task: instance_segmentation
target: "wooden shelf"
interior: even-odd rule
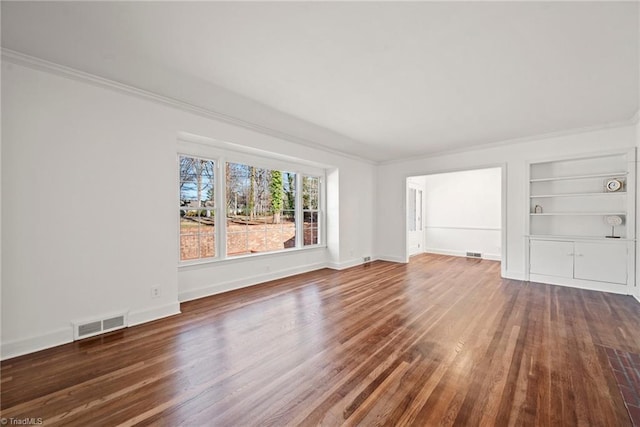
[[[589,197],[606,196],[621,195],[625,195],[628,193],[625,191],[619,191],[617,192],[606,192],[584,193],[576,193],[554,194],[532,195],[531,194],[530,198],[540,198],[573,197]]]
[[[626,176],[628,172],[613,172],[609,173],[604,173],[581,175],[566,176],[558,177],[554,177],[540,178],[530,179],[530,182],[544,182],[566,180],[575,180],[595,178],[614,178]]]
[[[553,212],[549,213],[530,213],[531,216],[606,216],[613,215],[624,216],[627,214],[623,212]]]
[[[615,238],[608,238],[604,236],[588,236],[566,235],[555,235],[538,234],[534,235],[525,236],[531,239],[548,240],[594,240],[611,242],[628,241],[634,241],[634,239],[629,239],[625,237]]]

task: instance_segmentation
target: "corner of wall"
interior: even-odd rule
[[[341,262],[331,262],[327,263],[327,268],[329,268],[335,270],[342,270],[360,265],[361,265],[365,263],[363,259],[351,259],[353,260],[349,260]]]
[[[376,260],[385,261],[389,262],[406,264],[409,261],[405,258],[391,255],[378,255],[373,258]]]

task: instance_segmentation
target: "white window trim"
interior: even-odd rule
[[[215,257],[193,259],[184,261],[180,259],[180,208],[177,212],[178,268],[216,263],[227,263],[239,260],[245,260],[268,256],[288,254],[311,250],[326,248],[326,231],[325,216],[326,192],[325,188],[326,176],[326,167],[312,165],[308,162],[299,163],[287,157],[273,153],[273,157],[267,157],[245,152],[236,151],[217,146],[208,139],[198,140],[188,140],[184,138],[179,138],[178,143],[176,175],[179,183],[180,169],[179,160],[180,156],[194,157],[214,161],[216,170],[215,182],[216,196],[215,208],[216,222],[215,240],[216,239]],[[226,189],[223,170],[227,162],[247,164],[256,167],[286,171],[296,174],[296,246],[292,248],[228,257],[226,252],[227,248],[226,211]],[[302,175],[318,177],[320,186],[318,216],[318,243],[311,245],[303,245],[304,236],[302,200]],[[179,208],[180,196],[179,187],[177,190],[177,204]]]
[[[177,203],[175,204],[178,208],[177,211],[177,233],[178,259],[179,265],[186,265],[192,263],[197,263],[200,261],[205,260],[208,262],[212,262],[221,260],[219,250],[218,252],[219,240],[219,231],[218,222],[220,208],[219,206],[219,199],[217,195],[218,187],[218,181],[221,181],[217,178],[220,171],[220,163],[218,158],[204,156],[178,152],[176,158],[176,183],[180,184],[180,157],[190,157],[205,160],[213,161],[215,168],[214,183],[216,196],[214,209],[208,208],[203,208],[205,209],[213,211],[215,216],[215,231],[214,236],[216,243],[214,250],[215,250],[215,257],[200,258],[182,261],[180,258],[181,242],[181,221],[180,210],[191,210],[180,206],[181,197],[179,185],[177,187]]]

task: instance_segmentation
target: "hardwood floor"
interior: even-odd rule
[[[632,424],[607,361],[606,347],[640,354],[640,306],[631,297],[500,279],[500,263],[424,254],[413,258],[409,265],[377,262],[343,271],[322,270],[183,304],[181,315],[2,362],[2,417],[41,417],[46,425],[85,426],[114,425],[218,426],[287,425],[406,425],[513,426],[582,425],[623,426]]]

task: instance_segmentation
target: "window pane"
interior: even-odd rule
[[[260,252],[264,252],[267,250],[266,241],[266,233],[263,231],[252,231],[248,233],[249,250],[251,253]]]
[[[215,257],[215,234],[200,234],[200,257],[202,258],[211,257]]]
[[[281,215],[282,232],[281,239],[282,245],[282,249],[294,248],[296,243],[296,233],[295,214],[295,210],[284,210]]]
[[[319,177],[303,176],[303,209],[318,209],[319,205]]]
[[[180,260],[190,260],[216,256],[215,249],[215,161],[186,156],[179,156],[180,222]]]
[[[198,259],[199,257],[198,234],[191,235],[180,235],[180,260],[187,260]]]
[[[245,255],[249,253],[248,237],[248,233],[244,232],[227,232],[227,255],[230,256]]]
[[[193,210],[180,210],[180,235],[193,234],[197,234],[199,231],[199,224],[195,217],[197,215],[197,211]]]
[[[200,258],[214,257],[216,256],[215,249],[215,211],[208,209],[199,211],[199,226],[200,224],[199,232]]]
[[[180,260],[190,260],[215,256],[215,211],[208,209],[203,209],[199,210],[180,210]]]
[[[313,245],[318,244],[318,228],[310,224],[306,223],[305,223],[303,227],[304,229],[304,237],[303,242],[305,246],[308,245]]]
[[[180,156],[180,202],[181,206],[190,207],[214,207],[215,196],[214,191],[214,174],[215,166],[213,160],[205,160],[192,157]]]
[[[319,243],[318,236],[319,204],[320,206],[320,178],[311,176],[303,176],[302,182],[303,184],[303,227],[304,234],[303,239],[303,245],[314,245]]]
[[[308,210],[303,212],[304,214],[304,223],[307,224],[317,225],[318,221],[318,211],[310,211]]]
[[[422,190],[418,190],[416,194],[416,225],[417,231],[422,231],[423,227],[422,226]]]
[[[293,173],[283,172],[283,184],[284,200],[282,209],[287,212],[291,212],[295,211],[296,183],[296,174]]]
[[[238,163],[227,163],[225,167],[226,188],[227,236],[227,252],[229,256],[240,255],[250,253],[280,250],[295,246],[295,223],[294,219],[295,205],[295,174],[277,170],[266,169]],[[291,238],[293,243],[287,243]]]
[[[408,214],[408,227],[409,231],[416,231],[416,190],[410,187],[409,191],[408,206],[407,210]]]

